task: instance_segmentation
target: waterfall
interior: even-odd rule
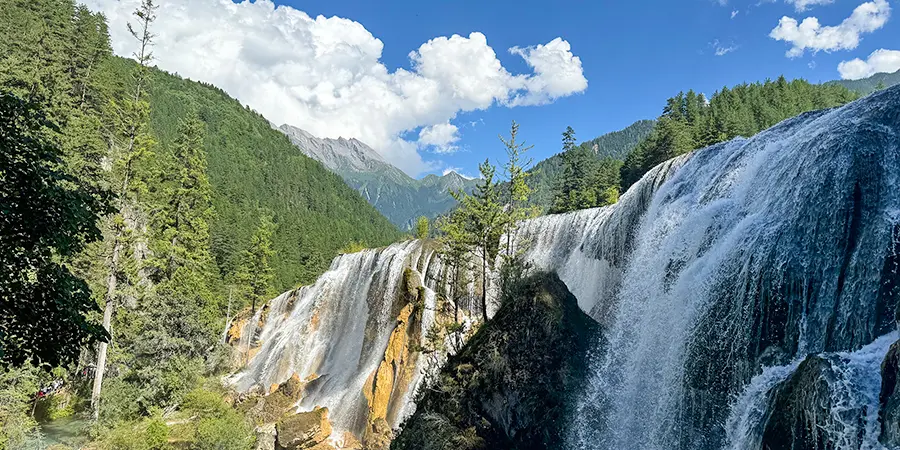
[[[792,387],[809,377],[825,381],[814,400],[829,412],[816,420],[816,432],[833,442],[836,449],[878,449],[877,394],[881,382],[878,365],[896,337],[894,315],[900,288],[900,90],[892,88],[840,108],[803,114],[748,139],[741,138],[678,157],[653,169],[613,206],[533,219],[522,224],[515,245],[535,268],[556,272],[578,300],[579,306],[604,327],[605,340],[592,352],[590,379],[586,380],[569,441],[571,449],[632,450],[756,450],[776,428],[779,402],[792,399]],[[308,383],[298,411],[328,406],[336,433],[347,430],[360,435],[371,410],[363,391],[380,366],[397,324],[404,274],[409,270],[420,281],[417,339],[423,340],[438,321],[446,285],[443,262],[426,242],[413,241],[339,257],[314,285],[280,295],[245,324],[238,348],[258,350],[245,369],[228,380],[241,392],[281,383],[295,374]],[[388,423],[395,427],[414,410],[415,392],[424,382],[423,362],[413,359],[414,368],[405,385],[392,387]],[[471,276],[468,296],[459,305],[472,316],[479,315],[475,278]]]
[[[793,373],[797,361],[816,353],[830,361],[852,354],[894,329],[900,256],[900,89],[893,88],[836,109],[803,114],[749,139],[741,139],[699,150],[678,165],[655,190],[645,206],[626,195],[616,207],[544,219],[539,230],[533,230],[536,264],[557,270],[585,309],[607,325],[608,345],[595,353],[593,374],[579,406],[580,415],[570,445],[578,449],[724,449],[728,425],[756,428],[769,412],[760,400]],[[833,378],[853,389],[881,382],[874,363],[886,348],[880,340],[878,350],[867,352],[871,359],[861,365],[835,363]],[[541,245],[542,236],[569,234],[563,241],[579,250],[557,258],[558,247]],[[732,448],[754,448],[734,442]],[[638,208],[629,216],[623,209]]]
[[[319,407],[328,407],[335,432],[351,431],[361,435],[367,415],[368,406],[363,393],[367,379],[377,370],[384,356],[388,341],[397,324],[398,296],[404,271],[410,269],[421,279],[425,279],[434,253],[418,241],[409,241],[378,250],[371,250],[340,256],[334,260],[329,270],[312,285],[283,294],[271,302],[265,312],[261,309],[246,326],[240,343],[240,347],[251,347],[254,339],[262,344],[246,368],[229,380],[239,391],[246,392],[257,386],[267,391],[271,385],[282,383],[295,374],[309,383],[298,407],[298,411],[307,411]],[[431,312],[423,312],[424,320],[433,322],[435,280],[431,279],[426,298],[432,308]],[[263,315],[265,323],[260,330],[254,330]]]

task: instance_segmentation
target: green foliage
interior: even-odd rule
[[[107,450],[168,450],[173,448],[169,443],[169,428],[160,416],[156,416],[135,422],[125,422],[114,428],[105,432],[100,442],[101,449]]]
[[[427,239],[429,236],[429,221],[427,217],[422,216],[417,219],[416,226],[416,239]]]
[[[673,157],[740,136],[749,137],[786,119],[808,111],[838,106],[856,99],[857,95],[837,84],[814,85],[802,80],[787,81],[783,76],[775,81],[740,85],[731,89],[725,88],[715,93],[708,103],[704,96],[690,91],[669,99],[663,113],[651,135],[628,155],[621,169],[621,180],[623,192],[653,167]]]
[[[274,271],[271,266],[271,261],[275,254],[271,247],[271,240],[276,228],[268,216],[261,216],[259,225],[251,239],[249,248],[245,251],[239,268],[235,278],[244,305],[251,305],[254,312],[258,306],[273,297],[274,293],[273,285]]]
[[[252,448],[255,441],[252,428],[237,412],[229,411],[229,413],[219,417],[202,418],[198,425],[194,441],[190,448],[194,450],[248,450]]]
[[[363,242],[375,246],[387,245],[401,237],[400,232],[339,177],[297,150],[285,135],[271,127],[267,120],[214,86],[183,79],[154,69],[151,73],[153,89],[151,95],[151,128],[163,153],[171,152],[179,136],[178,128],[182,118],[195,111],[205,126],[204,146],[208,163],[207,173],[212,190],[211,196],[215,217],[210,221],[211,254],[224,277],[237,273],[259,226],[261,216],[269,216],[275,226],[271,239],[272,256],[270,265],[274,273],[273,288],[277,291],[284,291],[298,284],[310,284],[324,271],[341,248],[351,242]],[[113,64],[118,77],[126,80],[135,71],[136,63],[115,57]]]
[[[107,204],[93,195],[90,189],[79,178],[65,172],[61,150],[42,130],[55,128],[36,107],[13,95],[0,92],[0,208],[3,212],[0,222],[0,259],[4,266],[0,278],[0,365],[19,365],[27,361],[40,365],[56,366],[76,359],[82,346],[108,337],[103,330],[84,316],[96,308],[86,283],[72,273],[64,263],[82,250],[85,244],[99,238],[98,216],[106,211]]]
[[[20,368],[0,369],[0,449],[14,449],[23,447],[30,434],[35,430],[37,423],[31,415],[31,411],[35,393],[39,388],[39,382],[38,371],[30,366],[24,366]]]
[[[505,216],[504,232],[507,236],[504,256],[507,263],[525,248],[520,244],[518,249],[514,249],[514,244],[518,243],[517,234],[520,222],[537,215],[537,211],[528,205],[529,200],[532,190],[527,181],[531,175],[528,171],[534,161],[525,154],[534,147],[517,141],[519,126],[514,120],[511,126],[510,136],[508,140],[500,135],[500,140],[504,145],[507,157],[507,161],[504,166],[507,182],[505,183],[506,193],[505,197],[507,202]]]
[[[500,249],[500,239],[504,231],[507,220],[500,196],[501,192],[495,178],[496,168],[487,159],[479,165],[480,178],[474,192],[470,195],[462,191],[452,193],[460,204],[455,221],[451,213],[451,227],[457,226],[456,235],[459,240],[457,245],[476,255],[479,262],[481,283],[481,301],[482,317],[485,322],[488,318],[487,289],[494,264]]]
[[[608,166],[619,164],[624,160],[627,154],[649,135],[655,126],[655,121],[643,120],[637,122],[622,130],[606,134],[590,141],[582,143],[578,148],[583,150],[592,158]],[[537,163],[528,171],[530,175],[527,182],[533,191],[528,203],[535,206],[543,212],[552,209],[558,190],[563,178],[565,164],[563,152]]]
[[[182,409],[184,413],[200,419],[189,448],[197,450],[247,450],[251,448],[254,442],[253,429],[244,417],[224,402],[220,393],[203,389],[197,389],[186,396]]]
[[[574,130],[570,126],[563,134],[563,173],[558,179],[551,213],[563,213],[576,210],[604,206],[614,203],[618,200],[619,170],[620,165],[617,161],[608,158],[600,160],[587,146],[583,145],[578,147],[574,146],[575,139]]]

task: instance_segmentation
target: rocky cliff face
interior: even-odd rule
[[[492,320],[478,331],[464,348],[445,365],[435,383],[420,397],[415,414],[406,422],[391,448],[397,450],[458,448],[463,449],[517,449],[560,448],[573,412],[572,401],[582,385],[588,363],[587,350],[601,339],[599,325],[579,309],[576,300],[556,275],[539,274],[528,278],[504,296],[503,305]]]
[[[464,178],[453,171],[444,176],[430,175],[420,180],[414,179],[382,158],[378,152],[357,139],[320,139],[301,129],[287,125],[277,128],[289,137],[294,144],[306,155],[319,161],[329,169],[343,178],[346,183],[361,194],[371,204],[401,229],[410,229],[417,218],[421,216],[433,218],[450,210],[456,203],[447,191],[460,189],[471,190],[476,181]]]

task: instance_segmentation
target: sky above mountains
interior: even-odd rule
[[[560,151],[561,131],[572,125],[582,141],[626,127],[634,121],[658,116],[666,98],[688,88],[710,94],[724,86],[785,76],[818,82],[842,78],[853,79],[900,69],[900,20],[891,16],[898,0],[654,0],[525,2],[505,0],[448,2],[344,0],[263,0],[236,2],[229,0],[159,0],[155,62],[162,69],[219,86],[275,123],[289,123],[324,138],[355,137],[372,146],[391,162],[413,176],[452,170],[473,175],[478,162],[490,157],[497,164],[505,158],[498,134],[507,133],[512,119],[521,123],[520,137],[534,145],[533,156],[537,161]],[[84,0],[87,5],[108,15],[115,53],[128,57],[136,47],[125,27],[140,0]]]

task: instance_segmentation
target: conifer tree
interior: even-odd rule
[[[423,240],[429,238],[429,222],[427,217],[422,216],[417,219],[416,226],[416,238]]]
[[[516,255],[517,233],[520,222],[535,215],[536,210],[527,206],[532,191],[527,182],[533,160],[525,154],[534,147],[528,146],[523,142],[517,142],[519,126],[514,120],[511,126],[510,137],[507,141],[503,136],[498,136],[504,145],[507,156],[507,161],[504,166],[505,173],[507,178],[507,191],[506,222],[504,226],[504,232],[506,236],[505,251],[505,258],[508,265]],[[574,133],[570,127],[567,132],[572,131],[570,140],[563,143],[574,147]]]
[[[459,308],[467,283],[464,275],[468,272],[471,260],[470,256],[474,244],[473,239],[468,230],[467,224],[468,220],[466,211],[461,207],[452,210],[442,221],[440,227],[442,234],[440,240],[442,248],[442,253],[449,267],[447,272],[449,289],[448,295],[453,305],[453,315],[455,324],[459,322]],[[457,192],[451,191],[452,196],[462,199],[466,195],[463,191]]]
[[[261,305],[274,296],[272,284],[274,277],[274,272],[270,265],[275,253],[270,246],[275,227],[270,217],[262,216],[258,227],[251,240],[249,248],[245,251],[241,265],[235,277],[243,296],[250,304],[253,312],[257,310],[257,305]]]
[[[151,48],[153,36],[149,28],[155,19],[156,6],[152,0],[143,0],[139,8],[134,12],[139,24],[137,28],[128,23],[128,29],[132,36],[140,42],[140,48],[134,56],[138,63],[130,96],[122,101],[120,105],[112,105],[116,113],[116,136],[111,153],[113,164],[112,179],[116,186],[118,213],[110,219],[111,238],[106,281],[106,289],[103,324],[108,333],[112,334],[112,319],[123,288],[118,283],[126,274],[122,262],[124,254],[130,248],[133,235],[128,215],[133,215],[137,208],[137,193],[143,189],[135,176],[136,166],[150,155],[153,143],[149,133],[149,103],[147,98],[150,64],[152,60]],[[99,418],[99,405],[103,378],[106,370],[108,343],[101,343],[99,347],[91,400],[94,420]]]
[[[455,198],[460,202],[465,224],[463,242],[469,242],[477,256],[480,265],[482,318],[486,322],[488,318],[488,305],[487,298],[494,264],[499,252],[500,240],[503,234],[505,225],[508,221],[505,215],[500,199],[500,189],[495,179],[496,168],[486,159],[479,167],[481,178],[473,194],[454,193]]]

